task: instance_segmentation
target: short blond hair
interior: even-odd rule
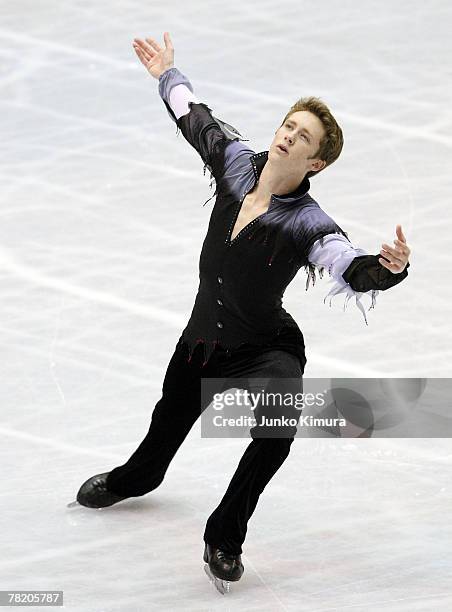
[[[326,162],[324,169],[335,161],[339,156],[343,147],[343,135],[342,130],[326,104],[320,98],[311,96],[300,98],[290,109],[286,115],[281,125],[282,126],[289,117],[294,113],[300,111],[309,111],[320,119],[325,131],[325,134],[320,141],[319,147],[317,151],[311,158],[319,158]],[[318,174],[321,170],[317,171],[310,171],[305,175],[308,177]]]

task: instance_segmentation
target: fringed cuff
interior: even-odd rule
[[[379,292],[378,290],[371,290],[367,292],[358,292],[353,290],[350,285],[340,278],[336,278],[333,283],[330,292],[324,297],[324,303],[329,296],[331,296],[329,304],[331,308],[332,297],[340,293],[345,293],[346,295],[344,302],[344,307],[344,312],[350,299],[354,296],[356,305],[362,312],[366,325],[368,325],[368,323],[364,307],[361,301],[362,295],[369,295],[371,298],[371,304],[368,310],[374,308],[376,303],[376,298]]]
[[[356,257],[367,255],[366,251],[362,249],[353,247],[348,238],[335,233],[331,233],[323,237],[315,243],[309,255],[310,260],[308,263],[309,270],[308,281],[311,276],[314,285],[315,279],[314,270],[318,267],[319,275],[321,279],[325,268],[327,269],[329,277],[333,279],[333,283],[329,292],[324,299],[324,304],[327,298],[331,296],[330,301],[331,306],[332,297],[340,293],[345,293],[344,312],[350,299],[354,296],[356,305],[362,312],[366,325],[368,324],[365,312],[364,306],[361,300],[363,295],[368,295],[371,299],[371,305],[368,310],[374,308],[379,291],[374,289],[364,292],[355,291],[343,278],[342,274]]]

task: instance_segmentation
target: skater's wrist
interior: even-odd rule
[[[159,73],[156,76],[157,80],[160,80],[161,77],[164,73],[172,68],[174,68],[174,65],[172,64],[164,69]]]

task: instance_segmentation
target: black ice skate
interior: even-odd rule
[[[204,569],[210,580],[221,594],[230,591],[230,581],[239,581],[244,571],[244,567],[241,561],[241,555],[233,555],[225,552],[206,543],[205,547],[203,559],[206,563]]]
[[[72,507],[78,504],[91,508],[102,508],[110,506],[127,498],[125,497],[119,496],[108,490],[106,486],[106,482],[109,472],[106,473],[98,474],[88,479],[80,488],[77,495],[77,500],[67,505],[68,507]]]

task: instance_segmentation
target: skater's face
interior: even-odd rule
[[[303,171],[303,176],[309,171],[317,171],[325,167],[326,162],[320,159],[315,157],[320,145],[321,140],[325,135],[325,130],[320,119],[315,115],[309,111],[298,111],[289,116],[280,128],[275,132],[275,136],[271,144],[268,155],[272,155],[272,163],[279,162],[286,172],[298,174]],[[282,145],[286,148],[287,153],[281,151],[278,145]]]

